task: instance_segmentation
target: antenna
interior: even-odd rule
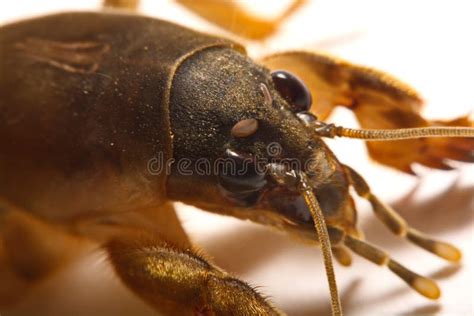
[[[332,316],[342,316],[342,309],[338,292],[332,260],[332,254],[330,241],[323,213],[309,183],[309,181],[305,173],[301,172],[300,171],[299,176],[302,187],[300,191],[303,195],[305,202],[309,209],[313,219],[323,255],[325,268],[330,291],[331,298]]]
[[[331,138],[338,137],[343,137],[361,139],[369,141],[386,141],[410,139],[426,137],[474,137],[474,128],[470,127],[423,127],[413,128],[391,129],[359,129],[347,128],[326,123],[319,121],[315,121],[309,126],[315,127],[314,131],[318,136]]]

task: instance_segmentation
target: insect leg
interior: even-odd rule
[[[394,273],[404,281],[411,287],[424,296],[431,299],[437,299],[441,293],[437,284],[433,281],[417,274],[413,272],[389,257],[386,253],[366,242],[354,237],[345,234],[344,240],[344,244],[357,254],[378,265],[385,265]]]
[[[0,306],[11,304],[25,295],[32,286],[36,285],[62,268],[90,245],[82,240],[69,234],[59,227],[44,221],[28,212],[13,205],[0,198]]]
[[[392,129],[437,126],[474,126],[472,120],[467,116],[447,121],[429,121],[421,116],[422,99],[414,89],[403,82],[383,72],[367,67],[357,65],[328,55],[312,52],[291,51],[271,55],[262,59],[261,63],[273,70],[284,69],[293,73],[303,80],[313,95],[313,104],[311,110],[319,119],[324,121],[330,114],[336,106],[343,106],[353,111],[361,126],[366,129]],[[460,138],[452,139],[443,137],[379,142],[367,142],[369,153],[374,160],[407,173],[414,173],[410,167],[414,162],[433,168],[447,170],[452,168],[444,162],[448,159],[474,163],[474,138]]]
[[[245,283],[233,277],[210,263],[190,247],[181,247],[176,245],[159,235],[138,233],[121,236],[114,239],[105,246],[115,270],[124,283],[139,296],[162,313],[166,315],[280,315],[275,309],[253,289]]]
[[[178,2],[190,10],[213,23],[231,32],[251,39],[262,40],[274,33],[281,22],[304,4],[307,0],[293,0],[291,5],[278,17],[271,19],[263,19],[251,14],[241,7],[238,1],[216,0],[203,0],[199,1],[189,0],[178,0]]]
[[[364,179],[358,173],[346,165],[345,169],[351,183],[358,195],[369,201],[372,206],[373,210],[376,215],[393,233],[409,240],[413,243],[438,256],[450,261],[459,261],[462,255],[460,251],[455,247],[447,243],[439,241],[435,241],[422,233],[409,226],[402,217],[395,212],[392,208],[381,201],[371,192],[370,188]]]
[[[104,0],[103,2],[103,6],[106,7],[122,9],[135,10],[137,9],[140,1],[138,0]]]

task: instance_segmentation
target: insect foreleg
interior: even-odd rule
[[[265,19],[249,13],[236,1],[214,0],[203,0],[199,1],[185,0],[179,0],[178,2],[190,10],[211,22],[231,32],[251,39],[262,40],[272,35],[278,28],[282,21],[292,14],[304,4],[307,0],[293,0],[287,9],[277,17],[270,19]]]
[[[111,261],[117,273],[125,284],[143,299],[158,310],[167,315],[280,315],[275,309],[251,287],[216,267],[188,247],[179,247],[159,236],[145,233],[119,237],[108,243],[106,247]]]
[[[424,118],[421,114],[423,100],[413,88],[390,75],[378,70],[353,64],[344,60],[316,52],[290,51],[267,56],[261,62],[271,69],[284,69],[296,75],[306,83],[314,98],[311,110],[322,122],[328,117],[336,106],[343,106],[353,111],[362,128],[367,129],[403,129],[407,128],[445,126],[472,127],[474,122],[467,116],[445,121],[432,121]],[[472,149],[474,145],[474,139],[466,137],[453,139],[442,137],[367,143],[370,156],[376,161],[407,173],[415,174],[410,165],[417,163],[433,168],[448,170],[453,168],[445,163],[446,159],[469,162],[473,161]]]

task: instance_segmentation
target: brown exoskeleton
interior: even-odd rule
[[[411,228],[372,194],[360,176],[337,160],[319,137],[352,133],[326,125],[309,113],[310,97],[301,81],[286,71],[271,72],[248,59],[238,44],[193,32],[165,22],[132,15],[77,13],[57,15],[13,24],[1,29],[1,68],[0,91],[1,123],[0,195],[2,199],[1,235],[5,247],[1,249],[3,302],[18,296],[24,286],[51,273],[64,259],[70,235],[93,240],[103,245],[123,282],[158,310],[170,314],[272,314],[278,312],[247,285],[214,266],[194,251],[175,216],[171,201],[182,201],[205,210],[251,220],[284,230],[310,242],[319,240],[313,228],[320,203],[335,257],[346,265],[349,260],[347,248],[379,264],[385,264],[411,286],[427,297],[436,298],[440,291],[432,281],[414,274],[363,241],[356,226],[355,209],[348,190],[350,186],[371,202],[376,212],[392,231],[449,260],[457,261],[461,254],[451,245],[430,240]],[[316,98],[311,109],[322,119],[335,104],[343,104],[353,109],[366,128],[426,126],[430,124],[417,114],[417,94],[404,85],[379,73],[316,54],[294,52],[271,56],[262,62],[271,69],[287,68],[305,81]],[[393,161],[380,157],[381,162],[406,170],[414,160],[438,168],[444,158],[472,160],[472,140],[460,138],[448,142],[438,138],[425,144],[425,155],[416,150]],[[197,174],[197,161],[203,158],[214,167],[223,157],[235,167],[247,166],[242,175],[221,171]],[[396,148],[371,142],[373,153],[397,152]],[[171,166],[171,172],[153,166],[160,158]],[[447,129],[446,133],[473,134],[471,129]],[[182,161],[190,163],[192,176],[179,168]],[[418,148],[420,141],[408,141],[403,148]],[[338,313],[337,295],[332,283],[334,310]],[[445,124],[469,125],[467,118]],[[66,242],[51,244],[51,237]],[[284,164],[291,159],[300,165]],[[327,255],[331,247],[323,247]],[[385,115],[389,108],[393,116]]]

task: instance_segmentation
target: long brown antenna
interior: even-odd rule
[[[328,281],[331,298],[332,315],[337,316],[342,315],[342,310],[336,282],[332,259],[332,254],[329,236],[324,218],[324,216],[317,200],[313,193],[312,189],[305,173],[299,173],[302,186],[301,192],[312,216],[314,222],[323,256],[327,279]]]
[[[325,123],[320,121],[317,121],[310,126],[315,127],[314,132],[321,137],[328,137],[332,138],[336,137],[344,137],[362,139],[369,141],[387,141],[409,139],[428,137],[474,137],[474,128],[470,127],[425,127],[413,128],[391,129],[352,129]]]

